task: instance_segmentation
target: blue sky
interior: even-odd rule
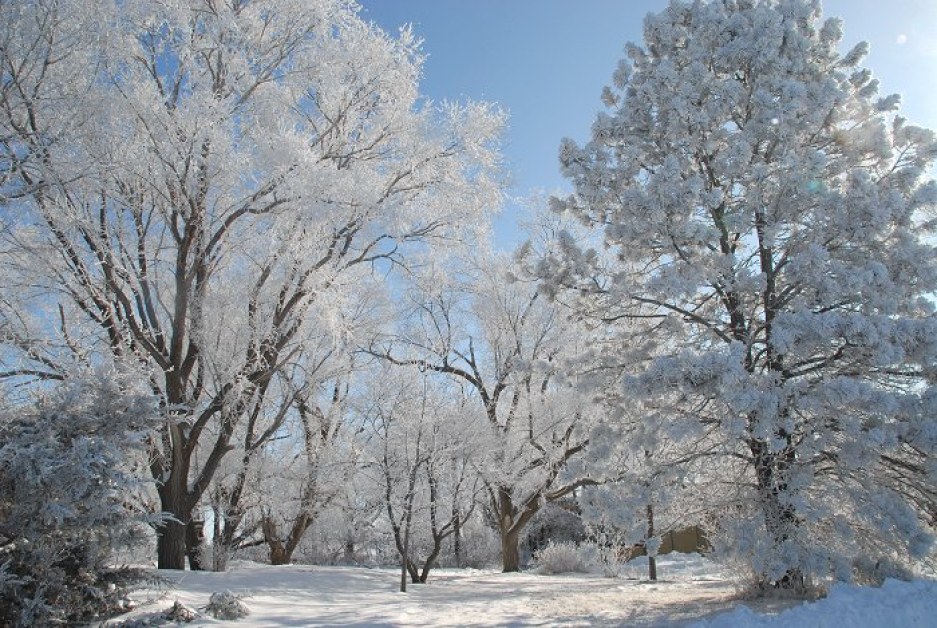
[[[602,107],[598,95],[608,82],[627,41],[641,42],[643,19],[648,12],[658,12],[668,5],[666,0],[360,0],[363,17],[394,33],[404,23],[412,23],[427,55],[421,92],[434,100],[486,100],[499,103],[511,116],[504,140],[504,154],[513,183],[510,193],[519,198],[539,189],[549,191],[569,188],[558,172],[557,149],[563,136],[585,141],[595,115]],[[937,0],[826,0],[823,14],[844,18],[846,47],[864,39],[871,44],[871,53],[865,63],[882,82],[883,91],[902,93],[904,114],[913,123],[937,129]],[[495,221],[495,244],[508,249],[522,238],[515,225],[519,214],[515,203],[509,203],[504,214]]]

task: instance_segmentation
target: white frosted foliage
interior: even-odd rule
[[[498,134],[505,115],[487,103],[435,103],[419,96],[423,52],[409,28],[392,37],[358,15],[361,7],[347,0],[289,0],[275,3],[251,2],[104,0],[76,3],[44,1],[0,5],[0,62],[3,89],[0,95],[0,256],[5,275],[0,297],[0,374],[29,379],[56,380],[75,365],[119,363],[154,390],[167,416],[162,436],[151,441],[152,473],[158,484],[160,507],[173,515],[159,535],[160,566],[180,569],[185,558],[183,528],[237,442],[253,450],[277,433],[295,392],[316,386],[304,378],[334,352],[345,350],[359,329],[355,312],[392,269],[418,266],[444,242],[448,250],[486,236],[489,217],[502,199]]]
[[[600,233],[606,249],[599,255],[584,249],[570,233],[563,248],[541,260],[539,269],[551,294],[575,287],[580,312],[609,331],[601,395],[614,417],[596,436],[626,480],[619,489],[595,493],[587,509],[595,518],[646,527],[641,504],[657,503],[665,519],[708,524],[718,545],[740,553],[766,582],[799,587],[809,575],[853,577],[865,557],[901,563],[928,555],[937,510],[932,396],[937,350],[932,300],[937,286],[937,260],[933,243],[934,182],[927,179],[937,148],[933,131],[912,126],[896,114],[899,98],[878,95],[878,81],[859,65],[867,52],[865,43],[841,55],[842,23],[822,19],[818,1],[679,3],[645,19],[645,47],[632,46],[602,99],[608,110],[598,115],[588,144],[563,143],[559,158],[576,194],[552,204]]]

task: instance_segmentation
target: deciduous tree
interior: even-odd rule
[[[159,567],[183,568],[186,524],[231,445],[235,427],[264,402],[270,380],[300,355],[310,306],[339,299],[355,285],[341,281],[350,269],[364,265],[392,267],[420,242],[451,239],[481,229],[484,215],[498,203],[496,135],[503,117],[486,105],[438,105],[419,99],[420,45],[406,29],[394,39],[358,17],[356,4],[343,0],[149,2],[110,0],[76,3],[41,0],[0,4],[0,206],[4,220],[3,263],[10,273],[2,305],[5,375],[60,379],[73,362],[114,362],[135,370],[159,398],[166,421],[151,445],[151,473],[157,481],[161,508],[172,517],[158,530]]]
[[[372,347],[371,352],[396,365],[413,367],[446,375],[471,392],[470,399],[485,415],[488,431],[477,436],[486,442],[481,455],[475,462],[485,482],[489,508],[501,536],[504,572],[519,570],[519,544],[523,529],[546,502],[559,499],[594,481],[582,466],[571,466],[569,461],[584,457],[588,441],[589,422],[593,417],[591,406],[564,377],[568,364],[584,347],[583,338],[558,304],[547,300],[532,283],[512,282],[509,258],[491,254],[460,286],[433,279],[411,293],[407,319],[412,323],[381,347]]]

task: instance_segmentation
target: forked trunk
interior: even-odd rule
[[[269,546],[269,560],[271,565],[288,565],[291,561],[291,555],[282,544],[277,544]]]
[[[262,521],[262,531],[265,542],[268,548],[269,561],[271,565],[284,565],[289,563],[290,557],[284,545],[281,541],[277,525],[270,517],[265,516]]]
[[[298,516],[293,522],[285,541],[281,539],[276,523],[269,517],[263,517],[262,532],[269,551],[270,565],[286,565],[291,563],[292,555],[312,522],[312,516],[307,513]]]
[[[520,562],[519,547],[521,534],[527,524],[540,509],[540,500],[532,498],[525,500],[525,506],[516,509],[513,498],[509,490],[501,487],[498,491],[498,504],[500,533],[503,573],[516,572],[520,570]]]

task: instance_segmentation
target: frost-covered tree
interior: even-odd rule
[[[534,284],[513,281],[509,270],[512,266],[508,257],[491,254],[481,257],[475,269],[458,280],[444,279],[442,273],[430,274],[405,300],[409,325],[373,353],[401,367],[410,366],[442,374],[469,391],[471,403],[485,416],[487,429],[476,437],[485,441],[481,456],[474,461],[485,482],[488,512],[501,537],[504,572],[519,570],[519,545],[525,527],[545,503],[565,497],[581,487],[594,482],[582,465],[570,465],[583,457],[588,443],[588,424],[594,415],[585,396],[579,395],[566,376],[567,361],[575,361],[584,345],[582,333],[559,305],[542,296]]]
[[[229,557],[239,548],[266,544],[271,565],[289,564],[295,551],[320,510],[327,506],[341,483],[342,470],[354,463],[338,442],[344,423],[344,411],[348,373],[329,382],[313,371],[300,387],[294,387],[295,381],[279,381],[270,397],[278,402],[267,407],[255,406],[245,420],[236,450],[216,476],[209,494],[213,520],[212,569],[224,572]]]
[[[372,334],[381,312],[379,293],[365,289],[370,283],[364,276],[356,292],[340,303],[317,304],[310,313],[302,350],[263,387],[264,403],[255,403],[232,437],[236,448],[223,465],[210,490],[216,530],[213,540],[213,569],[223,570],[225,558],[240,546],[267,543],[273,564],[287,564],[317,515],[340,490],[354,464],[353,454],[345,434],[348,393],[356,377],[355,351],[361,337]]]
[[[474,459],[482,444],[474,435],[483,428],[480,415],[468,406],[458,386],[433,372],[401,372],[388,364],[382,364],[362,400],[361,419],[365,439],[363,469],[380,491],[385,515],[401,564],[401,591],[406,591],[407,575],[414,584],[426,583],[430,572],[437,564],[446,540],[459,535],[461,524],[471,516],[477,502],[480,481],[476,471],[467,461]]]
[[[295,550],[320,511],[326,507],[339,492],[343,479],[352,474],[354,461],[339,441],[345,427],[350,376],[346,374],[322,386],[322,390],[305,391],[294,397],[295,417],[288,429],[299,436],[299,442],[293,446],[273,447],[267,452],[270,471],[260,486],[261,531],[269,552],[271,564],[289,564]]]
[[[268,382],[302,355],[312,304],[338,303],[366,279],[351,269],[396,266],[427,241],[452,241],[482,228],[487,212],[498,203],[496,135],[503,117],[485,104],[439,105],[419,99],[420,45],[406,29],[395,39],[360,18],[351,0],[149,2],[136,0],[97,0],[75,3],[38,0],[0,3],[0,201],[4,229],[0,253],[8,273],[0,305],[3,375],[56,380],[75,364],[120,362],[158,395],[166,421],[151,445],[150,472],[157,481],[161,509],[173,516],[159,530],[157,551],[160,568],[184,567],[186,527],[232,443],[236,427],[267,401]]]
[[[114,553],[144,539],[145,524],[152,523],[152,516],[139,506],[148,487],[145,460],[147,435],[158,427],[159,415],[153,397],[114,373],[101,373],[83,378],[75,377],[44,392],[38,401],[27,406],[3,403],[0,421],[0,624],[16,626],[48,625],[90,620],[124,611],[126,588],[135,575],[113,567]]]
[[[563,295],[620,341],[605,356],[612,424],[637,409],[653,427],[633,444],[639,454],[665,443],[653,464],[681,470],[719,500],[722,530],[732,530],[732,542],[766,584],[800,589],[811,574],[849,578],[857,562],[920,557],[929,551],[937,513],[937,485],[934,372],[937,329],[932,301],[937,285],[933,219],[937,187],[927,176],[937,152],[934,134],[897,116],[898,97],[878,95],[878,81],[859,65],[868,48],[864,43],[841,55],[841,22],[822,18],[819,2],[808,0],[721,0],[709,2],[672,2],[666,10],[645,19],[645,46],[630,45],[602,99],[609,110],[596,118],[588,144],[563,143],[559,159],[576,193],[554,203],[603,235],[605,250],[590,251],[566,237],[558,254],[545,257],[539,270],[553,288],[575,287]]]

